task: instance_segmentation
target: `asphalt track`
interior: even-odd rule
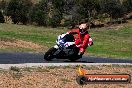
[[[117,59],[107,58],[93,57],[83,56],[83,58],[79,59],[80,60],[73,62],[69,62],[71,61],[64,59],[66,60],[62,59],[57,60],[59,59],[55,59],[52,61],[45,61],[44,59],[44,55],[39,53],[0,53],[0,64],[20,64],[33,63],[37,63],[35,64],[39,63],[43,64],[44,63],[127,63],[132,64],[132,59]]]

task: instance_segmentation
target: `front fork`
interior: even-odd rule
[[[56,45],[53,47],[57,49],[58,50],[54,53],[55,57],[56,55],[57,57],[62,50],[58,47],[60,46]]]
[[[65,58],[66,56],[66,55],[63,50],[63,49],[65,49],[60,46],[59,48],[59,45],[56,45],[53,47],[57,49],[57,51],[53,54],[59,58]]]
[[[58,49],[59,48],[58,45],[55,45],[54,48]]]

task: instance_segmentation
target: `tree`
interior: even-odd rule
[[[28,21],[29,16],[27,15],[29,15],[29,11],[32,5],[32,2],[29,0],[11,0],[9,3],[8,7],[7,8],[7,15],[10,16],[11,16],[12,20],[14,23],[15,24],[21,22],[24,24],[26,24]]]
[[[120,4],[120,0],[101,0],[100,6],[103,13],[106,13],[110,15],[110,17],[116,19],[114,18],[119,18],[123,16],[125,11],[125,9],[121,3]]]
[[[132,12],[132,0],[125,0],[123,3],[124,7],[126,7],[127,11],[128,12]]]
[[[59,1],[61,0],[52,0],[52,1],[48,3],[48,23],[47,23],[49,26],[56,27],[60,25],[63,15],[64,11],[63,5],[64,7],[64,1],[63,0]]]
[[[72,26],[70,25],[75,26],[75,24],[78,24],[81,18],[81,17],[77,10],[78,10],[78,8],[77,1],[75,0],[64,0],[64,4],[65,3],[63,7],[63,16],[64,22],[63,26]]]
[[[3,1],[0,1],[0,9],[4,12],[6,8],[7,2],[5,0],[1,0]]]
[[[37,25],[46,26],[47,26],[47,17],[48,7],[48,3],[47,5],[48,1],[49,0],[43,0],[33,6],[31,13],[30,12],[31,21],[36,23]]]
[[[0,23],[4,23],[5,22],[4,15],[3,14],[6,6],[6,2],[3,0],[1,1],[0,2]]]
[[[78,14],[79,12],[80,16],[83,16],[80,18],[86,19],[84,18],[88,18],[88,22],[89,21],[97,15],[97,11],[98,13],[100,11],[100,7],[99,2],[98,0],[77,0],[77,5],[79,6],[78,10]]]
[[[51,10],[49,17],[48,15],[48,20],[47,25],[52,27],[56,27],[61,25],[60,24],[62,19],[62,14],[58,9],[54,8],[53,8],[52,12]]]
[[[33,7],[33,9],[31,13],[31,17],[32,21],[38,24],[39,25],[48,26],[55,27],[59,26],[62,18],[63,12],[61,12],[62,10],[58,7],[61,7],[61,4],[58,4],[62,1],[58,2],[53,1],[55,0],[51,1],[47,0],[43,0],[41,1]]]
[[[0,23],[4,23],[5,22],[4,17],[1,11],[0,12]]]
[[[52,7],[58,10],[62,13],[64,13],[64,9],[65,3],[67,1],[63,0],[51,0],[52,3],[50,3],[54,6]]]

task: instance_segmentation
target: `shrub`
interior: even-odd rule
[[[125,10],[125,9],[121,3],[120,0],[101,0],[101,3],[100,4],[102,12],[105,13],[109,14],[111,18],[118,18],[123,17]]]
[[[7,14],[9,17],[10,15],[14,24],[21,22],[24,24],[26,24],[28,21],[29,16],[28,18],[28,16],[30,8],[31,8],[32,4],[31,0],[11,0],[9,3],[8,7],[7,8]]]
[[[47,0],[43,0],[41,1],[33,7],[33,9],[31,13],[31,20],[39,25],[48,26],[55,27],[59,26],[62,18],[62,12],[57,8],[56,7],[52,1]]]
[[[132,0],[127,0],[123,2],[124,7],[126,7],[127,11],[127,12],[131,12],[132,10]]]
[[[52,12],[49,13],[51,13],[49,17],[48,15],[48,18],[47,25],[53,27],[61,26],[60,25],[62,17],[62,16],[61,12],[57,9],[54,8]]]
[[[30,14],[31,21],[37,23],[39,25],[41,25],[46,26],[47,25],[46,20],[47,22],[47,12],[48,8],[47,5],[48,1],[47,0],[43,0],[33,6],[33,8]]]
[[[99,1],[97,0],[77,0],[77,5],[79,6],[78,11],[78,12],[80,15],[81,19],[89,18],[88,21],[92,21],[90,20],[95,17],[100,10],[100,8]]]

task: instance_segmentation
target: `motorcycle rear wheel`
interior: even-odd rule
[[[46,61],[50,61],[55,57],[53,55],[57,49],[53,47],[51,48],[45,53],[44,58]]]

